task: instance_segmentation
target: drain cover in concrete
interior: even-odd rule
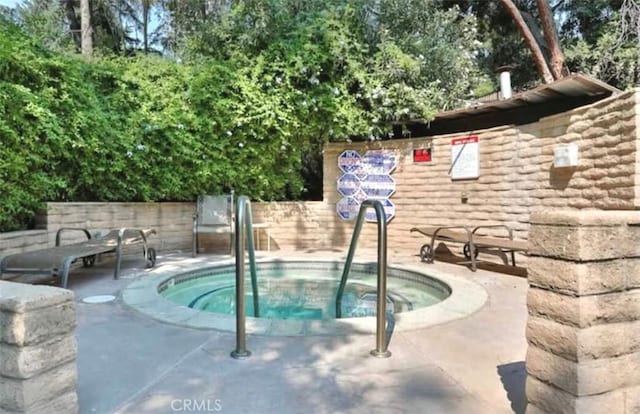
[[[95,304],[111,302],[115,300],[115,296],[111,295],[95,295],[97,296],[93,296],[85,297],[82,301],[85,303]]]

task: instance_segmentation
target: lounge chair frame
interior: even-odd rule
[[[5,274],[42,274],[61,277],[61,286],[66,289],[72,263],[81,258],[85,267],[91,267],[95,262],[97,256],[107,253],[116,253],[114,272],[114,278],[118,280],[122,256],[122,247],[142,244],[144,257],[146,261],[146,267],[154,267],[156,259],[155,249],[148,247],[147,236],[157,233],[152,229],[143,229],[123,228],[111,231],[102,237],[92,238],[91,234],[86,228],[60,228],[56,234],[55,247],[28,252],[14,254],[3,257],[0,261],[0,275]],[[76,231],[81,232],[87,237],[86,241],[64,245],[61,244],[62,233]]]
[[[435,227],[411,228],[409,232],[417,232],[431,238],[430,242],[421,246],[420,251],[421,260],[427,263],[433,263],[435,255],[435,242],[438,240],[448,242],[452,242],[463,243],[463,254],[468,260],[460,263],[471,265],[471,270],[475,272],[477,269],[477,257],[480,249],[496,249],[504,253],[510,253],[512,265],[516,267],[515,252],[522,252],[526,253],[528,249],[528,245],[526,241],[513,239],[513,231],[508,225],[480,225],[472,228],[468,226],[447,226]],[[503,229],[507,231],[507,237],[480,236],[475,233],[482,229]]]

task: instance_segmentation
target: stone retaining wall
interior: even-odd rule
[[[192,228],[194,209],[194,203],[48,203],[46,214],[42,219],[48,230],[49,246],[55,245],[55,232],[62,227],[83,228],[98,230],[116,229],[121,227],[144,228],[156,228],[157,235],[149,237],[149,243],[161,251],[190,250],[192,245]],[[73,237],[73,233],[68,233],[69,237]],[[80,239],[84,238],[80,234]]]
[[[2,256],[31,250],[35,250],[49,247],[49,232],[46,230],[28,230],[26,231],[18,231],[14,232],[0,233],[0,256]]]
[[[528,414],[609,413],[631,414],[640,412],[640,212],[610,211],[536,211],[531,218],[530,251],[528,274],[530,286],[527,301],[529,315],[526,332],[528,347],[526,361],[527,375]]]
[[[74,332],[76,324],[73,293],[67,290],[45,286],[34,286],[0,281],[0,412],[9,414],[18,413],[38,414],[61,413],[78,413],[78,402],[76,388],[77,375],[76,364],[77,347]]]

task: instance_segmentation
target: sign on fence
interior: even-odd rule
[[[357,171],[361,168],[361,158],[360,154],[356,151],[352,150],[344,150],[338,158],[338,168],[345,173],[353,173]]]

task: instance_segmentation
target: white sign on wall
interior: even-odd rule
[[[479,177],[479,147],[478,136],[469,136],[469,137],[453,139],[451,142],[451,166],[449,172],[451,179],[455,180],[460,179],[470,179]]]
[[[397,158],[394,153],[382,150],[368,150],[362,158],[362,163],[368,174],[391,174],[397,165]]]

